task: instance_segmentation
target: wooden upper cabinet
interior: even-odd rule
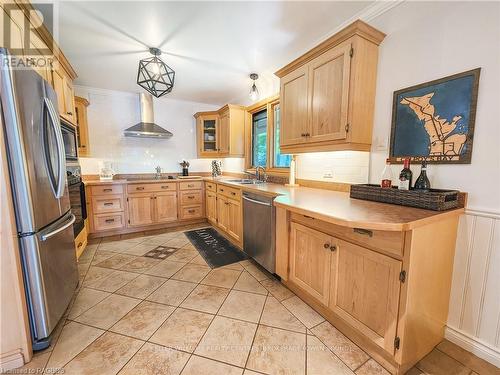
[[[230,157],[244,156],[244,132],[245,112],[244,107],[233,105],[226,105],[218,111],[204,112],[199,112],[194,115],[197,122],[197,131],[198,157],[203,158]]]
[[[394,354],[394,341],[396,333],[400,288],[399,276],[402,266],[400,261],[365,248],[339,239],[334,239],[336,250],[332,252],[330,296],[329,307],[337,314],[368,337],[375,343],[390,353]]]
[[[351,46],[349,42],[344,45],[331,49],[312,61],[309,67],[309,96],[310,104],[309,129],[307,133],[307,137],[308,141],[315,142],[344,139],[346,138],[346,130],[348,106],[349,83],[350,67],[350,54]]]
[[[229,154],[230,132],[230,128],[229,130],[230,125],[229,110],[227,110],[220,114],[219,118],[218,129],[218,150],[219,154]]]
[[[61,69],[53,70],[53,85],[57,95],[58,101],[59,113],[61,117],[73,124],[76,125],[75,107],[74,90],[72,80],[68,76],[65,71]]]
[[[332,252],[331,247],[333,240],[331,236],[294,222],[291,222],[290,247],[289,279],[295,283],[324,305],[328,307],[329,298],[331,271],[331,256]]]
[[[296,145],[305,142],[308,124],[308,74],[309,74],[307,66],[302,66],[282,78],[280,83],[281,89],[280,107],[281,115],[280,135],[281,147],[288,145]],[[287,123],[285,127],[281,124]]]
[[[77,128],[77,132],[78,152],[79,156],[89,156],[90,154],[89,136],[88,131],[88,125],[87,108],[89,104],[87,99],[75,96],[75,117]]]
[[[281,138],[280,143],[282,153],[294,153],[342,150],[358,150],[369,151],[371,146],[378,52],[378,46],[384,38],[385,34],[358,20],[275,73],[280,79]]]

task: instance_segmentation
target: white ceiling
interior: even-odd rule
[[[176,73],[174,90],[165,97],[221,105],[225,103],[247,104],[251,81],[248,76],[252,71],[261,75],[257,83],[263,97],[277,92],[279,88],[278,81],[272,73],[306,51],[344,22],[372,3],[374,1],[338,1],[234,2],[100,1],[61,1],[59,5],[59,43],[78,74],[77,84],[105,89],[140,92],[141,88],[135,84],[139,59],[152,56],[147,52],[149,46],[162,48],[163,53],[161,57]]]

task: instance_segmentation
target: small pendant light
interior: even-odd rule
[[[172,91],[174,85],[175,73],[173,70],[158,57],[162,52],[157,48],[150,48],[149,51],[153,56],[139,61],[139,66],[137,80],[137,84],[139,85],[156,97],[160,97]]]
[[[258,100],[260,95],[257,87],[255,81],[259,78],[258,74],[254,73],[253,73],[249,75],[251,76],[249,77],[253,80],[253,84],[250,91],[249,95],[252,101],[254,101]]]

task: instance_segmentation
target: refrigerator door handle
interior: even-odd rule
[[[58,119],[59,118],[51,100],[46,97],[45,96],[44,101],[49,113],[56,137],[57,146],[58,150],[58,162],[59,170],[57,187],[56,192],[56,198],[61,198],[64,194],[66,171],[65,158],[64,143],[62,133]]]
[[[66,229],[70,226],[75,222],[76,218],[72,213],[71,215],[68,222],[62,226],[51,232],[40,236],[41,241],[45,241],[51,237],[62,231]]]

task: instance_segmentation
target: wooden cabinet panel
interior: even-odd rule
[[[77,131],[78,151],[79,156],[90,156],[90,150],[88,130],[87,108],[89,103],[85,98],[77,97],[75,95],[75,119],[77,127]]]
[[[202,187],[202,181],[191,181],[189,182],[180,182],[179,185],[179,189],[182,190],[186,190],[201,189]]]
[[[180,196],[181,201],[181,205],[186,205],[201,204],[202,202],[202,195],[201,190],[199,191],[181,191]]]
[[[218,154],[218,140],[219,120],[218,116],[215,112],[214,114],[200,115],[202,116],[197,117],[197,130],[198,152],[198,157],[216,157]]]
[[[172,191],[176,191],[176,182],[172,183],[135,183],[127,185],[127,193],[136,193],[155,192]]]
[[[222,196],[218,195],[216,200],[217,204],[217,222],[219,227],[223,230],[227,232],[228,222],[228,205],[227,198],[226,198]]]
[[[207,218],[210,222],[215,223],[217,222],[217,204],[216,193],[208,190],[206,192],[206,214]]]
[[[74,91],[73,84],[71,80],[65,74],[63,77],[64,107],[64,113],[61,111],[60,115],[65,118],[72,123],[76,123],[75,118],[75,112]]]
[[[134,194],[128,196],[128,216],[129,226],[141,226],[146,225],[153,224],[154,220],[153,212],[153,199],[154,197],[150,194]]]
[[[94,213],[99,214],[97,213],[115,212],[124,210],[123,203],[123,195],[104,195],[102,196],[96,196],[92,197],[92,208]]]
[[[351,44],[346,44],[330,50],[312,61],[309,66],[309,85],[310,99],[309,131],[308,142],[312,142],[345,139],[346,133],[350,68],[350,54]]]
[[[216,192],[217,188],[217,185],[215,183],[209,182],[205,182],[205,184],[206,190],[214,192]]]
[[[218,126],[218,148],[219,154],[229,154],[230,131],[229,126],[230,126],[229,119],[229,110],[220,115]]]
[[[235,238],[239,243],[242,239],[242,211],[241,202],[229,199],[227,201],[227,230],[228,234]]]
[[[181,208],[181,220],[194,219],[201,218],[203,214],[203,209],[201,205],[196,205],[198,206],[186,206]]]
[[[218,185],[217,190],[218,194],[220,194],[225,196],[231,199],[238,200],[241,198],[241,190],[236,188],[234,188],[224,185]]]
[[[102,231],[115,230],[124,228],[125,225],[124,220],[124,216],[123,211],[119,213],[107,214],[102,214],[94,215],[94,228],[96,232]]]
[[[177,221],[177,192],[172,192],[156,193],[154,197],[155,209],[155,222],[161,223],[166,222]]]
[[[330,264],[332,251],[330,248],[332,244],[333,238],[328,235],[296,223],[291,222],[291,227],[290,250],[290,268],[289,279],[295,283],[324,305],[328,305],[329,299],[331,268]]]
[[[57,70],[53,70],[53,86],[55,91],[57,95],[58,105],[58,109],[61,116],[65,111],[64,85],[64,82],[62,74]]]
[[[381,254],[345,241],[334,239],[336,249],[333,253],[331,265],[333,278],[331,278],[329,307],[336,313],[390,353],[394,353],[394,340],[396,332],[400,285],[399,277],[402,262]]]
[[[93,196],[100,195],[111,195],[122,194],[123,192],[123,185],[111,184],[107,184],[105,185],[90,186],[91,195]]]
[[[282,124],[286,124],[285,126],[281,125],[280,145],[291,145],[305,142],[306,138],[308,117],[308,67],[304,66],[292,72],[281,79],[281,94],[280,103]]]

